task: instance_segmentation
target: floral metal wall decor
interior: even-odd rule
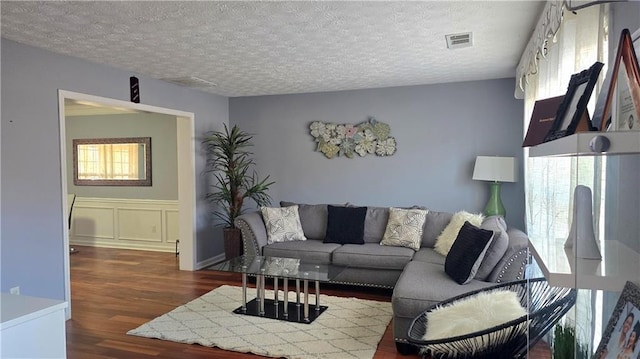
[[[329,159],[339,156],[345,156],[352,159],[356,154],[362,157],[368,154],[374,154],[378,156],[388,156],[393,155],[396,151],[396,142],[395,138],[390,136],[390,125],[377,121],[373,118],[370,119],[357,125],[349,124],[338,124],[315,121],[310,124],[310,133],[314,138],[317,143],[316,151],[321,152]]]

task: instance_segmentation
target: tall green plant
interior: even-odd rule
[[[214,216],[223,221],[226,227],[235,228],[234,220],[244,212],[243,208],[244,200],[248,198],[253,200],[259,206],[269,205],[271,199],[267,192],[270,186],[276,182],[269,181],[269,175],[261,180],[253,169],[255,163],[252,157],[253,153],[248,150],[252,145],[252,135],[240,130],[235,124],[230,131],[225,123],[223,131],[215,131],[209,132],[203,141],[207,150],[207,173],[213,173],[216,182],[212,185],[213,191],[205,195],[208,200],[219,205],[219,209],[214,211]]]

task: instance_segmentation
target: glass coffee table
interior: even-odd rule
[[[327,306],[320,305],[320,283],[331,281],[347,267],[329,264],[319,264],[298,259],[260,256],[240,256],[206,268],[211,270],[242,273],[242,305],[233,311],[234,313],[271,318],[293,322],[310,323],[326,310]],[[247,275],[256,275],[256,297],[247,303]],[[273,278],[274,299],[265,298],[265,277]],[[315,285],[315,304],[313,310],[310,310],[309,297],[309,281]],[[289,301],[289,280],[295,280],[295,301]],[[280,278],[283,283],[283,295],[281,301],[278,285]]]

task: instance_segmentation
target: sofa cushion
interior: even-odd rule
[[[403,247],[392,247],[382,246],[377,243],[366,243],[363,245],[358,245],[346,244],[334,251],[332,258],[334,264],[360,268],[391,269],[402,270],[407,263],[411,261],[414,252],[412,249]]]
[[[388,220],[389,216],[389,208],[385,207],[367,207],[367,211],[365,220],[364,239],[365,243],[374,243],[379,244],[382,239],[384,235]]]
[[[437,252],[432,248],[427,248],[423,247],[413,255],[412,261],[417,261],[438,264],[444,266],[445,261],[446,257]]]
[[[434,247],[437,252],[446,256],[457,237],[459,231],[463,224],[467,221],[476,226],[480,226],[484,218],[482,214],[475,214],[464,211],[459,211],[454,214],[449,222],[437,239]]]
[[[324,243],[353,244],[364,244],[364,233],[365,219],[367,207],[340,207],[329,205],[328,210],[327,231],[324,239]]]
[[[449,212],[441,212],[429,210],[426,216],[423,232],[422,239],[421,247],[434,248],[437,238],[442,232],[446,227],[451,220],[453,214]]]
[[[328,210],[326,204],[297,204],[300,209],[298,209],[300,220],[304,234],[306,238],[320,240],[324,239],[326,233]],[[281,207],[286,207],[296,205],[296,203],[291,202],[281,201],[280,203]]]
[[[384,235],[380,244],[390,246],[400,246],[410,248],[416,251],[420,249],[421,242],[424,223],[426,218],[427,210],[417,209],[402,209],[393,207],[389,209],[389,217]]]
[[[487,280],[487,279],[497,264],[502,258],[506,252],[509,245],[509,237],[507,233],[507,226],[503,217],[501,216],[488,216],[483,222],[480,228],[490,230],[494,232],[494,236],[490,246],[487,251],[477,272],[475,278],[479,280]]]
[[[341,246],[338,244],[326,244],[318,240],[306,240],[308,241],[288,242],[280,242],[267,245],[263,247],[263,255],[266,256],[292,258],[298,258],[304,261],[306,261],[323,264],[330,264],[333,251]]]
[[[278,208],[260,207],[267,232],[267,243],[269,244],[277,242],[298,241],[306,240],[300,222],[298,211],[298,205]]]
[[[392,301],[394,316],[409,318],[415,318],[429,307],[449,298],[471,291],[484,288],[495,285],[495,283],[479,281],[474,279],[465,285],[459,285],[445,273],[442,265],[438,264],[414,261],[410,261],[405,267],[397,282],[393,292]]]
[[[494,233],[493,231],[482,229],[474,226],[466,221],[459,231],[458,235],[446,257],[444,269],[447,274],[451,277],[459,284],[465,284],[474,278],[479,267],[493,239]]]

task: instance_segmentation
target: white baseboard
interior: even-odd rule
[[[225,254],[223,253],[218,255],[199,262],[196,265],[196,270],[202,269],[204,268],[223,261],[225,260]]]

